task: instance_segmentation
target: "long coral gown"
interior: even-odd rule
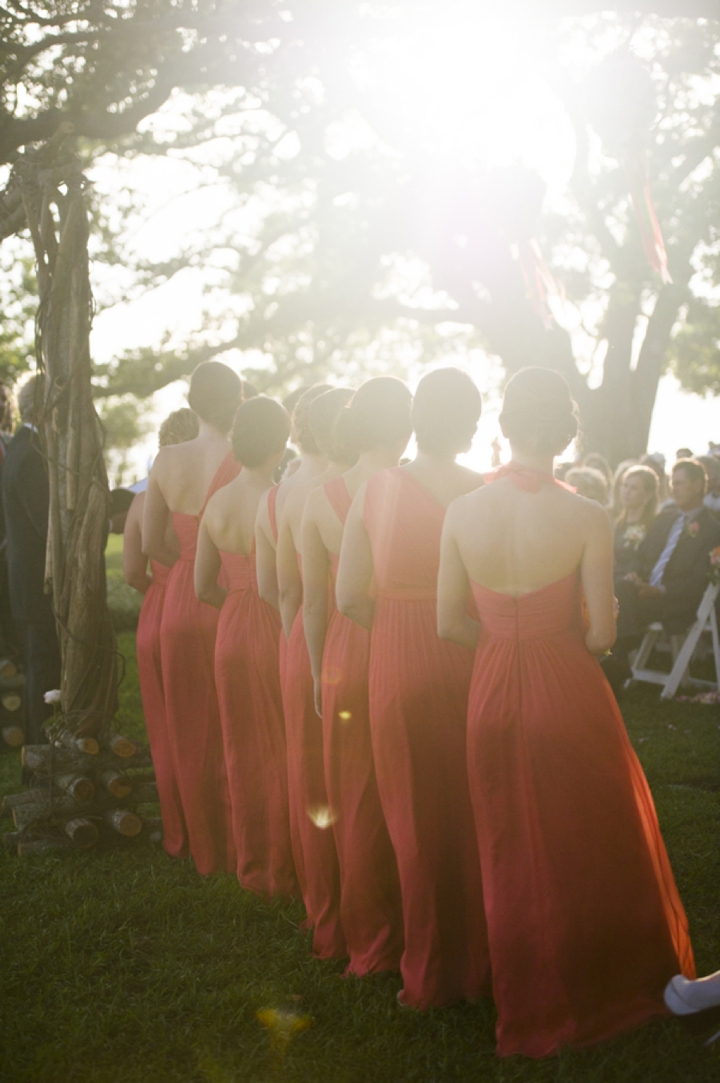
[[[575,573],[534,592],[515,598],[472,584],[482,627],[469,697],[468,752],[470,782],[483,880],[497,1022],[498,1053],[539,1057],[555,1053],[563,1045],[582,1046],[608,1038],[665,1012],[662,989],[673,974],[695,975],[686,919],[674,882],[647,782],[628,738],[616,701],[596,659],[586,650],[579,575]]]
[[[436,594],[441,532],[446,509],[406,470],[398,467],[374,475],[367,483],[364,505],[364,521],[372,548],[377,596],[371,639],[369,679],[371,733],[379,793],[399,867],[406,944],[400,967],[404,981],[402,1003],[421,1008],[444,1005],[460,999],[473,998],[490,990],[489,967],[480,868],[474,834],[466,765],[466,713],[473,658],[469,650],[440,640],[437,635]]]
[[[344,616],[331,604],[323,658],[322,694],[325,776],[340,869],[341,921],[351,959],[346,972],[361,976],[378,971],[398,969],[404,945],[401,896],[397,864],[378,793],[369,723],[368,680],[370,633]],[[342,526],[352,502],[342,475],[326,483],[323,488]],[[334,592],[339,556],[331,553],[331,581]]]
[[[194,588],[194,562],[201,516],[173,512],[173,525],[180,547],[180,555],[168,578],[160,632],[162,670],[171,756],[187,830],[189,851],[199,872],[204,875],[218,871],[235,872],[236,864],[227,776],[224,759],[221,725],[214,676],[214,655],[218,610],[197,600]],[[240,467],[229,453],[217,470],[207,494],[205,504],[216,491],[236,477]],[[184,851],[172,849],[165,840],[165,849],[174,856],[185,856]]]
[[[347,951],[340,916],[340,884],[338,860],[324,775],[322,722],[315,711],[313,681],[303,625],[302,606],[294,621],[290,636],[280,654],[280,667],[288,762],[288,794],[291,836],[296,870],[307,915],[307,927],[313,929],[313,953],[319,958],[345,958]],[[272,524],[275,515],[273,490],[271,489],[269,507]]]
[[[151,561],[152,581],[144,596],[139,616],[136,637],[137,663],[143,709],[157,785],[163,826],[163,844],[169,852],[181,856],[188,855],[188,837],[170,748],[162,674],[160,630],[167,582],[171,569],[155,560]]]
[[[233,833],[237,857],[237,874],[242,886],[261,894],[287,896],[300,895],[292,857],[288,813],[287,780],[287,757],[280,685],[278,653],[281,623],[278,611],[261,599],[258,593],[254,549],[250,555],[220,551],[228,592],[219,616],[215,653],[215,675],[231,801]]]

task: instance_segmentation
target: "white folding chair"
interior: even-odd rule
[[[715,604],[720,589],[720,585],[712,583],[708,585],[698,608],[696,620],[685,636],[668,636],[674,664],[669,673],[648,668],[648,662],[653,650],[661,644],[665,634],[661,623],[654,623],[648,626],[632,666],[632,680],[654,683],[662,685],[661,699],[670,699],[674,697],[680,684],[694,686],[701,689],[717,690],[720,679],[720,639]],[[707,681],[691,678],[688,669],[702,636],[706,632],[710,632],[715,668],[715,681]]]

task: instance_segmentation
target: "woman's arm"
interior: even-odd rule
[[[218,584],[217,579],[221,566],[221,560],[217,547],[212,539],[208,522],[208,508],[200,524],[194,569],[194,587],[196,596],[201,601],[221,610],[228,592]]]
[[[255,527],[256,561],[256,572],[259,596],[274,608],[279,610],[278,586],[277,581],[276,554],[268,510],[268,497],[266,493],[261,499],[258,509]]]
[[[437,611],[438,633],[440,638],[452,641],[473,651],[477,649],[480,627],[479,623],[467,615],[467,607],[471,589],[469,579],[456,541],[455,530],[458,512],[451,504],[446,515],[442,536],[438,585]]]
[[[170,513],[158,481],[159,464],[157,460],[150,473],[144,502],[142,530],[142,550],[151,558],[169,567],[173,565],[177,558],[177,553],[171,551],[167,548],[166,539]]]
[[[144,493],[137,493],[127,514],[123,538],[123,574],[127,583],[144,595],[153,580],[147,573],[148,560],[146,554],[142,550],[142,535],[141,530],[144,499]]]
[[[328,618],[329,557],[312,512],[317,503],[311,496],[302,521],[301,540],[303,595],[303,621],[305,637],[310,658],[314,687],[316,713],[322,718],[321,689],[322,665]]]
[[[601,654],[610,649],[616,640],[616,625],[613,574],[613,535],[609,518],[602,508],[590,505],[587,510],[588,516],[587,533],[581,566],[582,583],[588,615],[589,625],[585,639],[588,650],[594,654]]]
[[[372,550],[363,519],[365,484],[358,491],[348,514],[343,534],[336,587],[337,603],[340,612],[368,630],[372,628],[374,612],[374,602],[371,597],[370,592],[374,569]]]
[[[293,534],[288,520],[287,517],[280,527],[276,556],[279,607],[286,639],[289,639],[294,622],[302,604],[303,590],[302,578],[299,569]]]

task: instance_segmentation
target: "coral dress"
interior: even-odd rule
[[[334,831],[340,869],[341,899],[341,920],[350,958],[348,972],[360,976],[379,971],[398,969],[404,945],[401,897],[397,864],[378,793],[369,723],[368,680],[370,634],[331,605],[323,659],[322,692],[325,775],[328,798],[334,817]],[[325,484],[324,491],[343,526],[352,501],[344,479],[340,476]],[[339,554],[330,554],[333,595]]]
[[[472,584],[482,627],[471,685],[468,722],[468,754],[471,790],[482,870],[496,1009],[498,1053],[539,1057],[554,1053],[563,1045],[585,1045],[610,1037],[664,1012],[663,987],[675,973],[694,974],[686,920],[670,869],[647,782],[627,736],[615,699],[596,659],[585,648],[578,573],[516,598]]]
[[[324,775],[322,722],[314,708],[314,690],[309,657],[305,640],[302,607],[298,612],[285,647],[280,650],[280,667],[288,759],[288,792],[291,836],[296,870],[307,915],[307,926],[313,928],[313,953],[319,958],[344,958],[347,953],[340,917],[340,886],[338,860]],[[275,505],[274,490],[271,490],[269,501],[270,519],[274,525]]]
[[[158,790],[163,829],[163,843],[170,853],[185,857],[188,852],[188,838],[177,781],[173,765],[168,731],[162,674],[160,630],[167,582],[171,569],[155,560],[151,561],[152,581],[143,598],[136,634],[136,651],[142,704]]]
[[[406,947],[400,964],[405,986],[400,998],[407,1004],[423,1009],[490,992],[490,979],[479,860],[475,843],[466,764],[466,713],[473,657],[469,650],[440,640],[437,634],[436,593],[441,533],[446,509],[406,469],[398,467],[376,474],[367,483],[363,517],[372,547],[377,596],[371,641],[369,679],[371,732],[379,794],[399,866]]]
[[[287,758],[279,674],[278,650],[281,625],[279,613],[258,595],[254,549],[250,555],[224,551],[220,552],[228,593],[219,616],[215,653],[215,678],[219,704],[232,811],[232,825],[237,858],[237,874],[242,886],[261,894],[289,896],[299,895],[290,842],[287,789]]]
[[[189,840],[189,851],[202,875],[217,871],[235,872],[236,865],[220,718],[214,679],[214,654],[218,610],[197,600],[194,589],[194,564],[200,516],[181,513],[172,514],[173,525],[180,547],[180,555],[168,578],[160,632],[162,670],[169,740],[173,766]],[[205,504],[218,489],[237,477],[240,467],[229,453],[219,467],[210,486]],[[186,850],[172,848],[165,839],[164,848],[174,856],[185,856]]]

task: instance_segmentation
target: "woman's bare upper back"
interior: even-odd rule
[[[497,481],[455,502],[448,514],[448,524],[470,579],[480,585],[497,592],[517,596],[540,589],[569,575],[580,566],[587,545],[592,536],[610,530],[608,515],[599,505],[550,482],[542,484],[537,492],[529,492],[515,486],[508,477]]]
[[[197,515],[202,511],[212,481],[230,449],[229,443],[223,436],[202,434],[194,440],[164,448],[159,453],[153,467],[153,473],[170,512]]]
[[[428,456],[419,456],[415,460],[400,468],[415,478],[439,504],[446,508],[455,499],[482,486],[483,480],[481,475],[453,461],[435,460]]]
[[[242,471],[236,479],[217,491],[209,501],[204,517],[210,538],[218,549],[227,552],[239,553],[248,556],[252,551],[255,533],[255,525],[260,501],[266,490],[256,484],[248,472]]]

